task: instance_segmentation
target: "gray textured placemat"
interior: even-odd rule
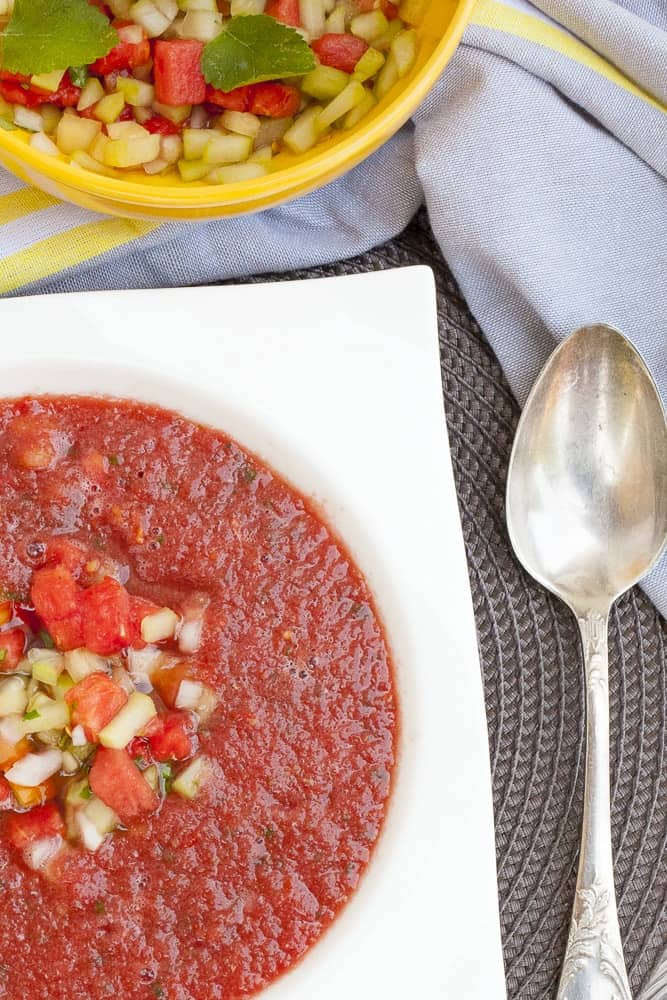
[[[509,997],[513,1000],[554,997],[565,941],[574,886],[582,804],[583,756],[583,697],[581,657],[575,623],[568,611],[527,578],[511,554],[504,518],[505,474],[519,411],[503,375],[439,253],[423,212],[400,238],[355,260],[289,275],[299,278],[351,273],[415,264],[430,264],[437,280],[443,389],[474,602],[486,696],[494,795],[500,906]],[[633,991],[645,986],[667,939],[667,782],[662,778],[667,750],[666,671],[667,625],[638,588],[618,603],[610,635],[612,719],[612,809],[620,919]],[[667,999],[667,983],[651,992],[651,1000]]]

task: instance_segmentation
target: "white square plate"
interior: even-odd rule
[[[0,396],[45,392],[101,393],[138,398],[166,406],[228,431],[317,501],[347,543],[371,585],[384,618],[397,669],[402,715],[400,764],[386,828],[361,887],[332,929],[297,968],[267,991],[266,1000],[500,1000],[506,996],[500,941],[487,732],[470,592],[443,414],[433,276],[427,268],[411,268],[359,276],[261,285],[26,298],[0,301],[0,327],[3,337]]]

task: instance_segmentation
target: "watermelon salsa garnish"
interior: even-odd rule
[[[200,728],[209,722],[217,704],[215,692],[199,679],[197,657],[205,618],[205,600],[199,595],[180,612],[129,593],[114,575],[115,564],[61,537],[44,545],[44,563],[34,571],[29,595],[8,594],[0,604],[0,809],[10,813],[3,830],[30,868],[44,869],[68,846],[96,852],[115,830],[132,827],[158,812],[168,795],[194,800],[210,775],[210,760],[198,753]]]
[[[68,159],[81,169],[118,178],[131,169],[151,175],[178,173],[183,181],[221,183],[249,180],[268,174],[278,153],[303,154],[336,131],[352,129],[414,68],[418,50],[417,26],[431,0],[166,0],[0,0],[0,128],[20,127],[31,133],[30,146],[51,157]]]

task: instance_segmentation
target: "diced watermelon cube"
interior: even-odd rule
[[[172,40],[158,40],[154,47],[154,75],[157,101],[168,106],[193,105],[203,103],[206,97],[206,83],[201,68],[201,59],[204,43],[193,39],[176,39]]]
[[[126,751],[101,747],[97,750],[89,778],[92,791],[108,806],[115,811],[122,823],[129,826],[156,811],[161,802]]]
[[[266,9],[266,14],[287,25],[297,27],[301,27],[300,6],[299,0],[269,0]]]
[[[41,839],[58,836],[64,836],[65,828],[62,816],[57,806],[53,803],[47,803],[22,814],[14,814],[8,818],[6,830],[8,838],[15,848],[22,850]]]
[[[347,73],[352,73],[361,58],[369,48],[368,43],[362,39],[350,34],[342,34],[330,33],[321,36],[312,43],[311,47],[323,65],[335,68]]]
[[[118,652],[129,644],[130,632],[129,622],[130,618],[130,605],[128,593],[118,581],[110,577],[106,578],[82,592],[81,600],[84,646],[100,655],[109,655]]]
[[[161,726],[159,730],[151,732],[149,739],[149,743],[152,755],[156,760],[163,762],[174,760],[182,761],[188,759],[194,755],[198,748],[198,739],[196,735],[196,724],[192,714],[185,712],[172,712],[160,718]]]
[[[80,725],[84,728],[87,739],[95,743],[101,730],[114,718],[127,702],[128,693],[103,673],[92,673],[66,692],[65,699],[70,707],[72,726]]]
[[[16,668],[23,655],[25,646],[25,633],[22,628],[13,628],[4,632],[0,632],[0,673],[12,673]]]

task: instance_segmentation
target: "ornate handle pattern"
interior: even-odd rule
[[[610,812],[609,755],[608,645],[608,616],[590,610],[579,621],[584,651],[586,689],[587,739],[585,792],[582,839],[577,884],[569,936],[557,1000],[632,1000],[622,952],[614,884]]]

